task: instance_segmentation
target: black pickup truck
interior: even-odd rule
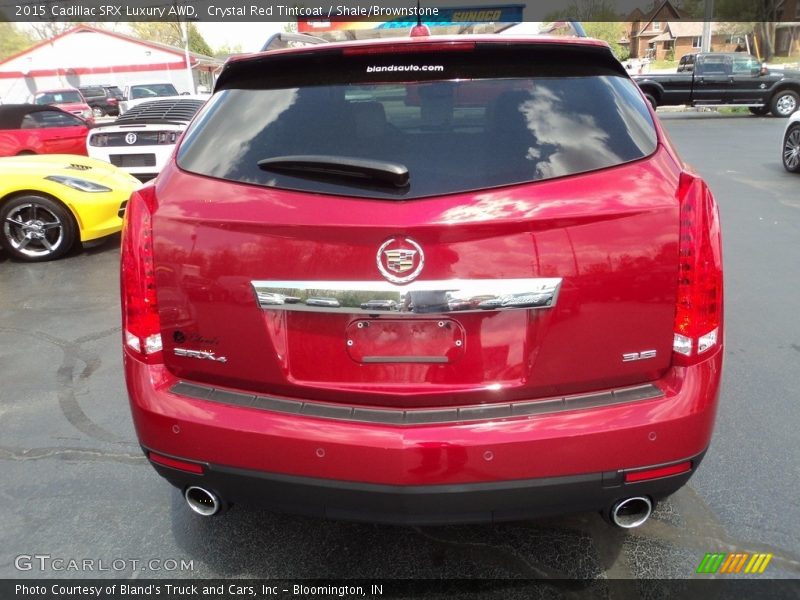
[[[698,53],[695,58],[694,71],[671,74],[650,74],[632,76],[654,108],[667,105],[712,106],[727,106],[748,107],[753,114],[764,115],[770,112],[777,117],[787,117],[800,108],[800,71],[767,70],[758,59],[743,53]]]

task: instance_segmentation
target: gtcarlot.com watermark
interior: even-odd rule
[[[194,571],[194,560],[163,558],[144,559],[124,558],[69,558],[53,556],[49,554],[21,554],[15,557],[14,564],[17,571],[30,572],[80,572],[84,573],[103,572],[134,572],[138,571],[167,572],[179,572]]]

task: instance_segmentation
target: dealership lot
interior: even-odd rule
[[[0,254],[0,475],[2,481],[0,577],[168,576],[173,577],[544,577],[691,577],[706,552],[773,552],[769,575],[800,578],[800,506],[795,498],[800,466],[796,427],[800,420],[800,321],[796,313],[800,282],[800,177],[787,174],[780,165],[779,152],[784,120],[712,113],[668,113],[661,117],[683,158],[695,166],[714,191],[721,207],[726,261],[727,356],[722,401],[714,441],[698,474],[641,528],[627,533],[609,527],[595,514],[494,526],[390,527],[317,520],[240,507],[220,518],[204,520],[191,514],[177,492],[156,475],[141,456],[130,420],[121,370],[118,288],[118,238],[52,263],[25,265]],[[35,562],[28,571],[18,555],[48,554],[52,559],[93,560],[93,570],[65,571]]]

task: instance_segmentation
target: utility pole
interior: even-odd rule
[[[713,17],[713,8],[714,0],[705,0],[705,5],[701,49],[704,52],[711,52],[711,37],[712,33],[711,28]]]
[[[184,45],[184,50],[186,65],[186,70],[188,81],[188,87],[189,93],[193,95],[196,93],[194,83],[194,79],[190,62],[189,43],[188,23],[186,20],[180,21]]]
[[[180,13],[177,9],[177,0],[172,0],[172,2],[175,12],[184,47],[184,54],[186,69],[186,73],[188,81],[188,93],[192,95],[196,93],[190,59],[188,21],[188,16],[184,16],[183,20],[181,20]]]

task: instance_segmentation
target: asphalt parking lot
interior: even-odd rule
[[[713,113],[665,113],[661,117],[683,158],[705,177],[720,203],[723,224],[726,277],[727,352],[721,406],[713,443],[698,473],[685,488],[660,505],[652,520],[630,533],[610,527],[594,514],[492,526],[395,527],[327,521],[236,507],[222,518],[204,519],[191,515],[176,490],[159,478],[141,455],[129,416],[121,366],[118,288],[118,235],[102,246],[73,252],[61,261],[32,265],[16,262],[0,251],[0,493],[0,577],[118,577],[437,578],[691,578],[706,552],[766,552],[775,554],[765,576],[800,578],[800,504],[797,493],[800,476],[800,317],[800,177],[785,173],[779,162],[779,146],[785,120]],[[16,556],[37,554],[66,559],[125,560],[125,568],[101,572],[64,572],[33,565],[30,571],[19,571]],[[162,566],[142,569],[141,563],[154,559]],[[192,563],[170,571],[171,561]]]

